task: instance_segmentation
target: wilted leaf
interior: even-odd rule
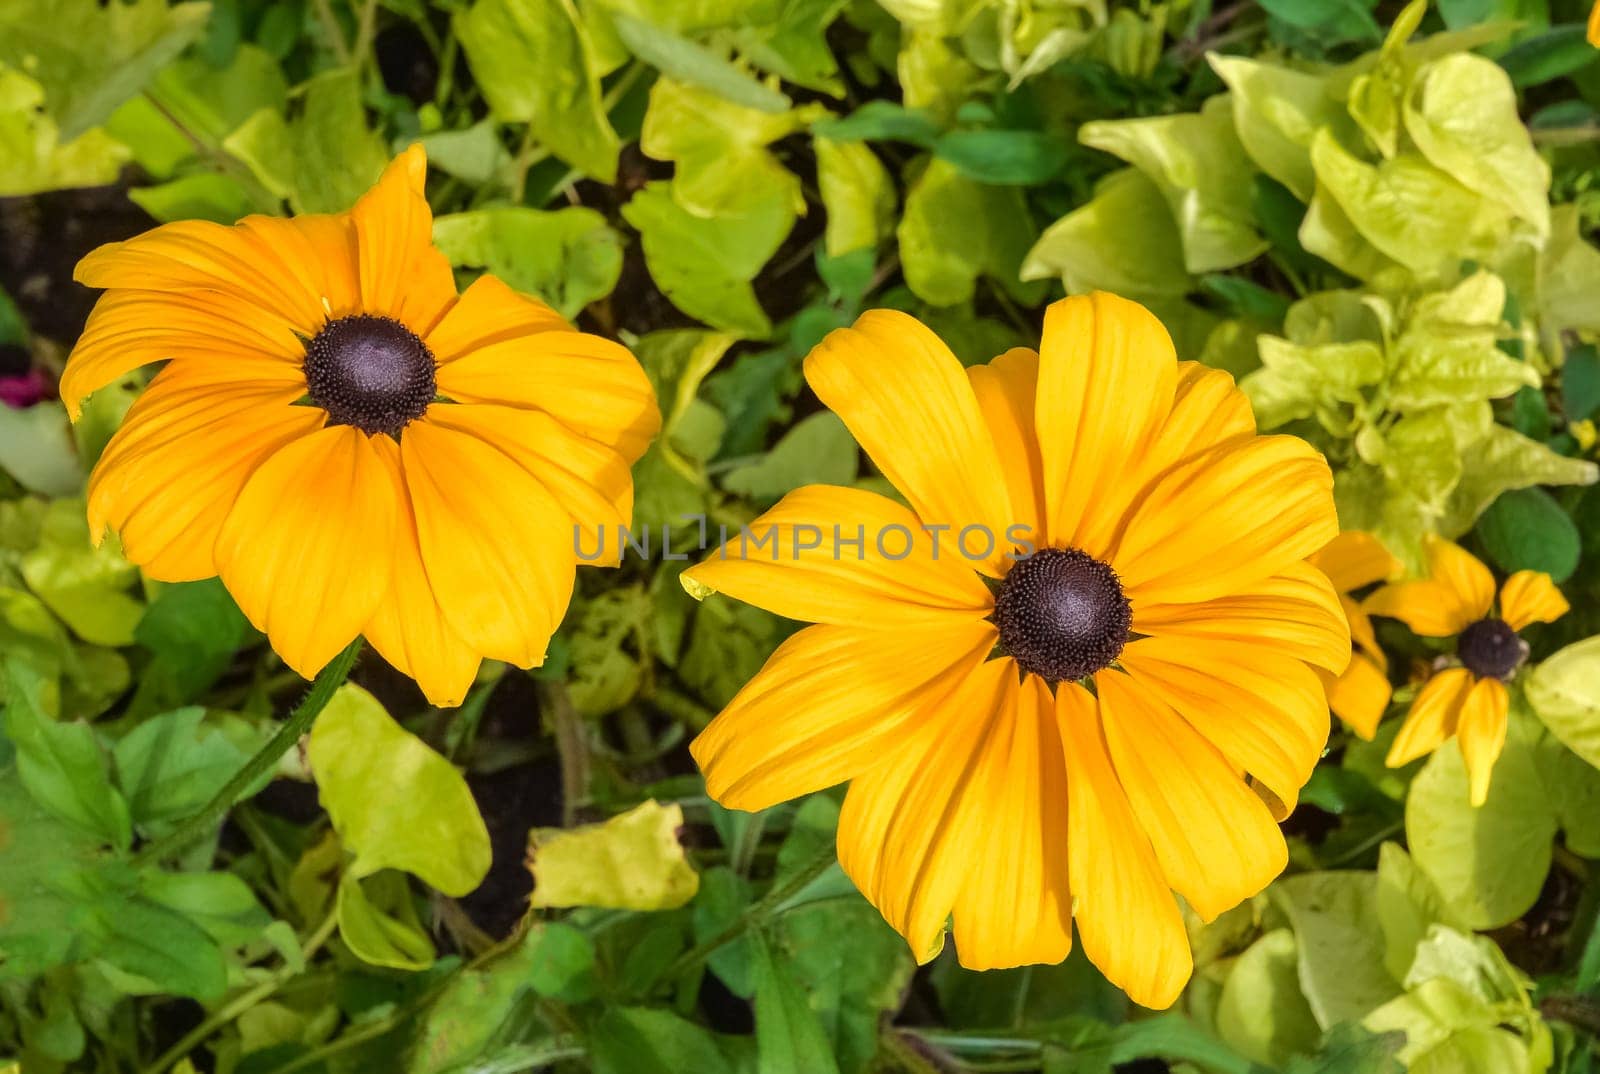
[[[574,829],[535,829],[530,835],[530,863],[536,882],[530,905],[537,907],[591,906],[641,910],[671,909],[686,904],[698,890],[698,876],[687,861],[677,833],[684,821],[679,805],[664,806],[650,800],[603,823]]]

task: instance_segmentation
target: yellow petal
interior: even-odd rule
[[[1400,563],[1374,535],[1361,531],[1344,531],[1309,558],[1312,565],[1325,572],[1340,593],[1348,593],[1373,583],[1390,579],[1402,569]]]
[[[1012,522],[1025,528],[1007,536],[1007,547],[1017,547],[1016,536],[1028,540],[1037,549],[1049,544],[1044,523],[1043,469],[1034,423],[1035,399],[1039,359],[1037,353],[1025,348],[1015,348],[985,364],[968,367],[967,374],[997,450],[1013,510]]]
[[[1118,660],[1142,687],[1173,708],[1238,769],[1249,773],[1268,787],[1282,803],[1287,816],[1324,749],[1329,731],[1328,707],[1321,684],[1306,664],[1275,652],[1263,643],[1170,636],[1138,639],[1127,646]]]
[[[1331,677],[1327,685],[1329,708],[1361,738],[1370,741],[1374,736],[1378,725],[1387,709],[1392,693],[1392,688],[1385,673],[1375,662],[1365,655],[1357,654],[1343,673],[1335,678]]]
[[[1457,634],[1473,622],[1486,616],[1494,599],[1493,576],[1482,563],[1454,543],[1430,535],[1427,539],[1428,577],[1420,581],[1394,583],[1380,588],[1362,602],[1362,609],[1368,613],[1400,619],[1414,632],[1422,636],[1445,637]]]
[[[1070,883],[1080,944],[1090,961],[1137,1004],[1163,1010],[1176,1000],[1192,974],[1193,963],[1182,915],[1162,876],[1156,857],[1112,768],[1095,699],[1079,685],[1064,682],[1057,687],[1056,706],[1068,773],[1068,850]]]
[[[1298,437],[1272,436],[1230,440],[1176,465],[1144,490],[1141,502],[1133,508],[1110,560],[1131,599],[1164,602],[1202,601],[1231,594],[1263,578],[1282,572],[1324,545],[1337,533],[1331,474],[1323,457]]]
[[[939,710],[954,689],[991,652],[996,636],[992,624],[974,622],[917,629],[885,630],[861,626],[812,626],[786,639],[758,673],[692,743],[691,752],[706,777],[707,794],[727,808],[755,811],[844,782],[877,763]]]
[[[936,551],[933,535],[922,531],[915,515],[894,501],[869,491],[828,486],[808,486],[792,492],[701,563],[683,572],[684,586],[699,597],[712,590],[799,621],[899,628],[943,621],[956,624],[986,617],[993,609],[993,598],[970,562],[954,549],[947,534]]]
[[[821,401],[841,417],[877,467],[902,492],[924,525],[951,527],[950,541],[966,526],[986,527],[994,550],[979,567],[997,578],[1009,565],[1003,540],[1008,527],[1015,523],[1002,464],[972,386],[957,359],[937,336],[913,317],[893,310],[873,310],[862,315],[852,328],[833,331],[804,359],[805,377]],[[980,554],[985,544],[972,545]]]
[[[569,531],[589,563],[612,567],[620,561],[622,531],[631,521],[633,498],[631,474],[627,461],[612,448],[581,435],[544,412],[487,404],[431,407],[428,419],[436,426],[470,433],[499,447],[529,471],[559,503],[569,518]]]
[[[1586,37],[1591,46],[1600,47],[1600,2],[1597,2],[1591,10],[1588,19]]]
[[[1096,675],[1105,736],[1117,775],[1141,827],[1147,835],[1167,881],[1206,922],[1263,889],[1287,865],[1287,846],[1264,801],[1242,781],[1227,760],[1173,710],[1140,685],[1140,679],[1112,670]],[[1217,719],[1240,719],[1236,712],[1217,712]]]
[[[291,442],[263,462],[242,488],[218,536],[215,553],[220,576],[244,613],[291,668],[309,679],[363,630],[390,586],[397,525],[399,486],[365,433],[346,425],[329,426]]]
[[[1267,643],[1286,655],[1332,670],[1343,669],[1350,656],[1350,631],[1338,597],[1325,575],[1303,563],[1294,563],[1275,575],[1242,586],[1227,595],[1193,603],[1134,602],[1132,628],[1136,634]]]
[[[398,509],[391,585],[364,630],[367,639],[389,663],[415,680],[431,704],[447,707],[461,705],[477,674],[481,659],[448,623],[423,566],[415,518],[408,495],[397,496]],[[397,488],[403,488],[398,445],[388,437],[374,437],[371,442],[392,473]]]
[[[1388,767],[1399,767],[1431,752],[1456,732],[1460,712],[1474,681],[1473,675],[1462,667],[1445,669],[1430,678],[1418,692],[1386,757]]]
[[[893,928],[903,936],[920,960],[935,952],[946,921],[966,880],[984,858],[987,835],[961,807],[977,769],[980,749],[1006,700],[1015,692],[1016,666],[1011,660],[993,660],[964,678],[953,697],[931,718],[913,730],[876,765],[852,780],[837,825],[840,865]]]
[[[178,294],[155,291],[116,289],[99,298],[67,362],[60,385],[61,398],[76,421],[85,396],[146,364],[169,360],[206,366],[216,378],[228,377],[247,387],[270,385],[296,386],[304,394],[303,344],[284,320],[261,313],[257,308],[209,293]]]
[[[125,556],[153,578],[164,581],[190,581],[218,574],[214,553],[217,536],[242,487],[259,465],[282,447],[321,428],[327,417],[318,409],[290,405],[304,390],[295,386],[219,384],[191,375],[193,364],[175,362],[162,371],[129,410],[119,431],[110,440],[90,478],[88,504],[91,532],[97,540],[107,525],[119,534]]]
[[[953,908],[953,933],[960,965],[977,970],[1060,963],[1070,952],[1072,940],[1071,901],[1069,886],[1067,787],[1062,744],[1051,695],[1041,679],[1030,674],[1019,684],[1008,674],[1006,694],[983,745],[963,809],[984,834],[982,861],[969,868]]]
[[[434,409],[405,428],[401,444],[402,467],[412,503],[425,570],[450,625],[480,655],[526,667],[542,664],[550,638],[567,610],[574,580],[576,557],[571,526],[559,504],[531,473],[500,448],[478,437],[436,423]]]
[[[1569,603],[1548,574],[1529,570],[1513,573],[1503,584],[1500,595],[1500,615],[1514,631],[1519,631],[1536,622],[1553,622],[1571,609]]]
[[[1139,304],[1102,292],[1060,300],[1046,309],[1035,420],[1043,458],[1044,485],[1052,544],[1080,548],[1103,559],[1117,525],[1138,490],[1137,478],[1172,408],[1178,367],[1170,337],[1159,321]]]
[[[425,196],[426,156],[420,144],[412,144],[391,162],[377,184],[357,201],[350,214],[357,236],[362,311],[390,317],[425,337],[457,298],[449,261],[432,244],[432,214]]]
[[[548,318],[559,320],[549,308],[515,295],[497,281],[485,276],[469,289],[425,341],[440,362],[436,380],[441,394],[460,403],[492,403],[545,411],[583,435],[616,449],[630,463],[637,461],[661,427],[654,391],[640,364],[625,347],[600,337],[555,327]]]
[[[1253,435],[1257,430],[1248,397],[1238,390],[1231,374],[1191,361],[1182,361],[1177,364],[1178,373],[1172,409],[1144,460],[1140,483],[1153,479],[1170,467],[1196,454],[1237,437]]]
[[[1349,624],[1352,645],[1367,654],[1381,670],[1387,670],[1387,660],[1377,640],[1371,618],[1354,599],[1341,595],[1340,602]]]
[[[1461,706],[1457,734],[1469,780],[1471,805],[1480,806],[1485,802],[1490,786],[1493,768],[1503,748],[1506,736],[1509,704],[1507,688],[1500,680],[1486,677],[1474,682]]]

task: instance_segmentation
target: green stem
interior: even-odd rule
[[[168,835],[149,844],[133,858],[134,865],[149,865],[160,861],[185,848],[212,829],[248,789],[277,764],[310,728],[315,719],[347,677],[362,647],[362,639],[357,638],[331,661],[318,675],[305,699],[278,728],[271,738],[213,797],[204,807],[184,820]]]

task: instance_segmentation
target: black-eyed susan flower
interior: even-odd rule
[[[551,308],[486,275],[458,296],[449,264],[432,244],[423,151],[415,146],[401,154],[348,214],[245,218],[233,227],[184,220],[93,251],[76,268],[77,281],[104,290],[61,378],[62,397],[75,418],[85,395],[139,367],[167,362],[129,412],[90,477],[90,528],[117,531],[127,556],[153,578],[175,582],[217,576],[290,667],[309,678],[358,635],[414,678],[436,704],[459,704],[482,658],[537,665],[569,602],[577,556],[573,526],[624,526],[632,513],[631,467],[659,427],[654,394],[638,362],[617,343],[575,331]]]
[[[831,335],[806,358],[805,375],[821,400],[839,414],[909,506],[858,488],[802,487],[684,576],[691,593],[721,592],[812,625],[792,636],[692,745],[713,798],[749,811],[849,780],[837,836],[841,865],[922,959],[939,949],[948,917],[961,963],[978,969],[1058,961],[1069,952],[1074,919],[1086,955],[1140,1004],[1167,1007],[1193,970],[1178,894],[1208,921],[1263,888],[1286,864],[1285,840],[1275,822],[1294,802],[1326,742],[1329,713],[1314,667],[1340,671],[1351,654],[1347,622],[1328,578],[1305,561],[1337,532],[1327,463],[1300,439],[1257,436],[1249,404],[1225,373],[1177,361],[1167,332],[1144,308],[1106,293],[1063,300],[1047,310],[1041,352],[1018,349],[968,371],[924,325],[901,313],[877,310]]]
[[[1320,670],[1331,710],[1363,739],[1372,740],[1393,692],[1387,677],[1387,659],[1376,639],[1370,618],[1350,593],[1393,577],[1402,566],[1374,535],[1355,530],[1340,534],[1310,558],[1311,563],[1326,574],[1337,592],[1349,624],[1354,648],[1350,662],[1341,674]]]
[[[1529,648],[1518,633],[1533,623],[1554,621],[1569,610],[1569,604],[1547,573],[1525,570],[1510,575],[1500,589],[1497,610],[1494,577],[1484,564],[1452,542],[1434,536],[1427,539],[1428,577],[1383,586],[1362,602],[1365,612],[1399,619],[1420,637],[1455,638],[1455,655],[1422,684],[1385,759],[1389,767],[1398,767],[1429,753],[1452,737],[1457,737],[1468,774],[1471,802],[1479,806],[1486,800],[1494,765],[1505,743],[1509,706],[1508,683],[1526,660]]]

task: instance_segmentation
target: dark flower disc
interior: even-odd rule
[[[1024,669],[1050,681],[1079,680],[1112,664],[1127,642],[1132,609],[1112,568],[1078,549],[1045,549],[1015,563],[998,588],[994,616],[1003,649]]]
[[[435,360],[422,340],[399,322],[388,318],[363,314],[344,317],[328,322],[307,345],[304,369],[311,400],[328,412],[333,423],[353,425],[370,434],[396,435],[407,423],[422,415],[435,396]]]
[[[1504,619],[1484,618],[1471,624],[1460,634],[1457,644],[1457,654],[1465,668],[1481,678],[1507,679],[1521,664],[1529,651],[1527,645]]]

